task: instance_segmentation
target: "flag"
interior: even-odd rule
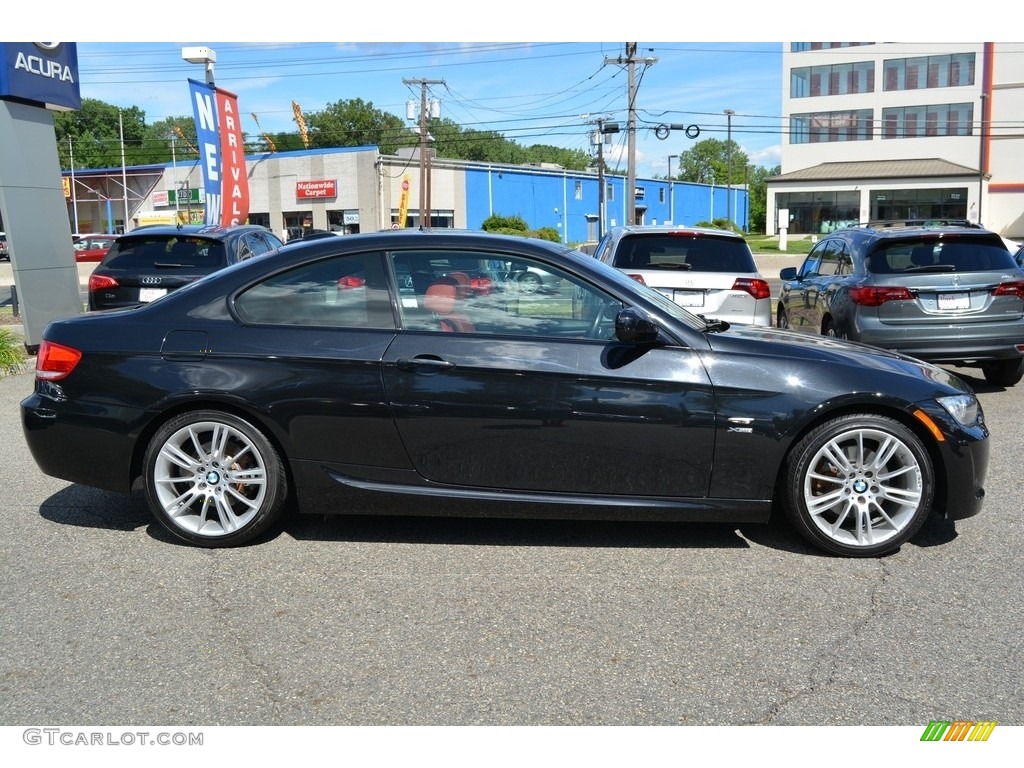
[[[246,222],[249,210],[249,192],[242,133],[236,95],[205,83],[189,79],[203,179],[205,204],[204,224],[227,226]]]

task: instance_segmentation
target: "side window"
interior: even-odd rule
[[[841,245],[834,241],[828,241],[823,251],[821,259],[818,268],[818,275],[824,277],[832,276],[839,274],[840,264]]]
[[[274,275],[245,291],[234,299],[235,310],[244,322],[255,324],[316,326],[316,327],[393,329],[395,325],[380,253],[365,253],[324,259]]]
[[[820,273],[820,267],[827,241],[823,241],[816,245],[808,255],[800,269],[799,274],[801,278],[806,279],[817,277]]]
[[[549,338],[610,339],[614,337],[614,315],[623,305],[602,291],[539,260],[498,252],[436,250],[432,251],[395,251],[389,258],[399,292],[399,309],[403,328],[412,331],[490,335],[528,336]]]

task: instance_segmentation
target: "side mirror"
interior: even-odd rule
[[[780,272],[780,279],[785,280],[792,280],[796,279],[797,275],[797,267],[789,267],[783,268]]]
[[[615,327],[616,337],[619,341],[631,343],[648,344],[654,343],[658,337],[658,326],[649,320],[634,308],[624,308],[616,314]]]

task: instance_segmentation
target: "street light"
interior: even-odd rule
[[[214,74],[214,65],[216,61],[216,54],[214,50],[204,46],[197,47],[183,47],[181,53],[183,60],[189,63],[196,64],[205,64],[206,68],[206,81],[208,85],[212,87],[215,85]]]
[[[668,155],[669,187],[669,222],[674,224],[674,198],[673,185],[674,177],[672,161],[678,159],[679,155]]]
[[[731,121],[735,111],[731,109],[725,109],[724,112],[727,117],[727,212],[727,219],[732,226],[732,208],[731,159]]]

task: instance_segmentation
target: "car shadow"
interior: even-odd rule
[[[289,510],[281,523],[249,545],[256,546],[284,535],[301,540],[372,543],[433,544],[491,546],[728,549],[747,549],[755,537],[749,534],[756,529],[758,543],[786,550],[805,551],[795,538],[786,539],[783,534],[766,535],[760,529],[771,527],[758,524],[739,526],[735,524],[490,518],[383,515],[306,515]],[[56,524],[125,532],[143,529],[153,538],[162,542],[190,546],[174,537],[153,519],[141,490],[123,494],[72,484],[47,498],[40,506],[40,516]]]
[[[257,546],[285,535],[299,541],[342,542],[393,544],[432,544],[462,546],[635,548],[640,549],[750,549],[753,545],[804,556],[835,557],[805,542],[779,514],[766,523],[699,523],[673,522],[490,518],[384,515],[304,515],[289,509],[282,522],[246,546]],[[165,544],[193,546],[173,536],[153,519],[141,490],[123,494],[72,484],[46,499],[40,506],[40,516],[59,525],[128,532],[144,529],[149,536]],[[921,547],[939,546],[956,538],[955,523],[932,516],[909,543]]]

